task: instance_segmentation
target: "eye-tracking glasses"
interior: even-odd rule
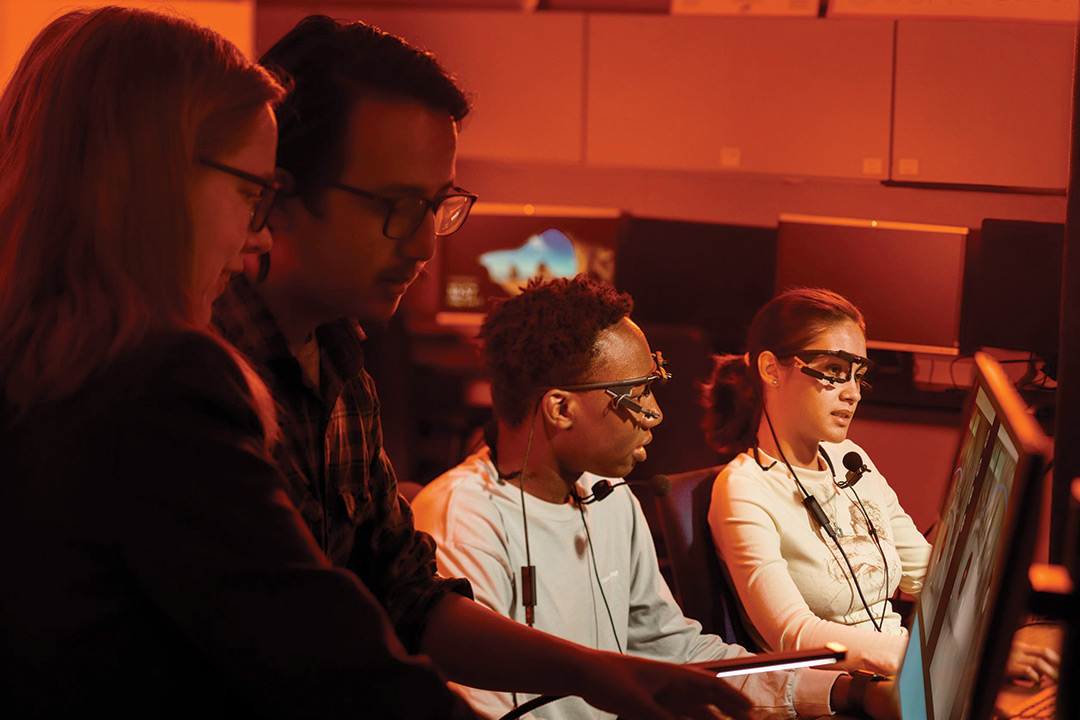
[[[266,225],[278,194],[288,194],[292,187],[292,177],[282,169],[276,169],[274,181],[203,157],[199,157],[198,162],[205,166],[239,178],[263,188],[263,192],[259,196],[258,201],[252,209],[251,219],[249,226],[250,231],[254,233],[260,232]]]
[[[661,351],[657,351],[651,354],[656,369],[646,376],[624,380],[559,386],[561,390],[574,391],[603,390],[612,397],[612,408],[617,409],[621,408],[625,410],[643,415],[647,419],[658,419],[661,415],[654,411],[644,409],[637,401],[650,396],[653,382],[658,382],[662,386],[673,376],[667,369],[667,361],[663,360]],[[631,396],[633,389],[644,385],[643,391],[637,396]]]
[[[457,187],[433,200],[417,195],[405,195],[394,198],[379,195],[342,183],[331,183],[329,187],[345,191],[361,197],[379,202],[387,209],[382,231],[387,238],[397,240],[407,239],[413,236],[423,223],[429,211],[433,213],[435,220],[435,234],[439,236],[451,235],[462,227],[477,196]]]
[[[870,390],[872,386],[864,379],[866,374],[874,365],[873,360],[842,350],[806,349],[782,357],[794,359],[801,372],[811,377],[836,385],[846,384],[854,377],[861,390]]]

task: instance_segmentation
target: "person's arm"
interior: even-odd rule
[[[739,716],[746,703],[742,697],[708,675],[695,670],[593,650],[531,628],[499,613],[513,616],[515,603],[514,564],[507,555],[510,538],[505,534],[506,522],[484,482],[495,470],[481,457],[475,456],[430,485],[416,497],[417,524],[431,531],[439,543],[439,560],[441,571],[466,574],[474,586],[478,603],[453,595],[443,598],[428,621],[421,648],[452,681],[475,688],[547,695],[578,695],[595,706],[627,717],[650,718],[675,716],[710,717],[706,705],[717,705],[730,715]]]
[[[249,405],[246,384],[224,349],[197,335],[150,358],[153,368],[127,423],[119,429],[118,472],[108,486],[115,498],[118,538],[127,572],[133,573],[150,602],[262,714],[286,717],[340,717],[361,711],[377,715],[473,717],[425,659],[408,657],[376,601],[351,573],[331,567],[284,491],[284,482],[264,450],[259,425]]]
[[[720,659],[748,654],[744,648],[726,642],[717,635],[703,633],[701,623],[685,616],[661,572],[653,538],[640,504],[632,493],[626,492],[618,501],[625,504],[625,509],[613,505],[617,500],[611,498],[603,509],[620,512],[612,523],[620,530],[626,528],[626,537],[618,537],[617,547],[628,554],[629,573],[619,572],[630,577],[617,578],[629,584],[629,611],[626,649],[628,653],[671,662],[686,663]]]
[[[442,577],[468,578],[476,602],[505,617],[513,617],[516,603],[514,569],[506,553],[510,539],[504,534],[501,518],[488,497],[469,488],[461,488],[452,494],[446,489],[455,477],[465,476],[472,479],[488,470],[480,461],[470,458],[466,463],[451,470],[448,475],[431,482],[413,499],[416,527],[431,535],[437,545],[438,572]],[[460,685],[456,689],[480,714],[492,720],[502,717],[524,699],[509,692],[481,689]]]
[[[442,599],[429,620],[421,647],[454,682],[490,689],[514,690],[549,695],[578,695],[596,707],[626,718],[669,720],[680,717],[715,719],[713,707],[733,718],[746,718],[750,703],[742,695],[708,673],[690,668],[585,648],[509,620],[466,598],[450,595]]]
[[[634,529],[627,544],[631,553],[631,612],[627,652],[657,659],[685,663],[751,655],[742,646],[726,644],[720,636],[703,633],[699,623],[684,616],[660,572],[654,544],[646,520],[638,502],[631,495],[632,519],[624,519],[623,524]],[[779,714],[786,716],[815,717],[829,714],[831,692],[835,681],[841,675],[833,670],[807,670],[748,674],[723,680],[747,696],[754,706],[753,717],[772,718]]]
[[[878,676],[871,678],[864,672],[861,678],[846,674],[839,676],[832,689],[831,698],[831,706],[834,713],[846,715],[860,715],[880,720],[901,720],[897,688],[894,680],[885,680]]]
[[[353,438],[354,452],[364,451],[370,458],[364,477],[355,477],[357,512],[365,516],[355,529],[352,549],[347,565],[373,593],[389,616],[398,637],[410,652],[418,652],[422,634],[430,613],[443,596],[454,593],[470,596],[469,585],[458,576],[439,577],[436,573],[435,543],[429,535],[416,529],[409,505],[398,493],[396,476],[383,445],[380,404],[373,380],[365,371],[351,383],[350,390],[359,417],[347,432],[363,432],[362,438]]]
[[[715,483],[709,513],[709,524],[721,561],[725,562],[746,614],[769,650],[781,651],[820,647],[827,642],[838,642],[848,647],[848,657],[839,667],[869,669],[886,674],[894,674],[908,642],[906,636],[887,634],[822,619],[811,610],[790,574],[787,560],[781,550],[781,522],[786,533],[798,533],[800,540],[797,549],[802,561],[809,562],[826,547],[809,526],[804,508],[793,500],[786,500],[787,506],[775,507],[781,502],[764,492],[758,478],[731,472],[730,466]]]

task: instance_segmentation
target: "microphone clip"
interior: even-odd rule
[[[627,484],[625,481],[614,485],[606,479],[602,479],[592,486],[592,494],[584,497],[577,497],[581,505],[599,502],[605,499],[614,491],[615,487]]]
[[[865,474],[870,471],[860,455],[856,452],[852,451],[847,453],[843,459],[843,464],[847,471],[844,480],[836,481],[836,484],[839,488],[844,489],[855,485],[861,478]]]

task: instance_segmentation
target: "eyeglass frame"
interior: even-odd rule
[[[450,198],[463,197],[469,198],[469,202],[465,207],[465,216],[455,230],[445,233],[440,233],[436,230],[436,235],[443,237],[451,235],[461,229],[468,217],[472,207],[478,199],[477,195],[456,186],[452,187],[451,191],[437,197],[433,200],[421,195],[408,194],[393,198],[374,193],[339,182],[331,182],[328,187],[348,192],[360,197],[380,202],[386,207],[386,213],[382,229],[383,235],[389,239],[398,240],[407,239],[413,235],[423,223],[429,211],[435,217],[441,204]],[[396,204],[405,199],[420,200],[425,208],[418,215],[419,220],[415,223],[410,232],[400,237],[395,237],[389,233],[389,226]]]
[[[663,359],[661,350],[651,353],[656,369],[646,376],[618,381],[599,382],[569,385],[561,385],[551,389],[558,389],[573,392],[595,390],[603,390],[612,397],[612,409],[623,409],[644,415],[646,418],[655,419],[660,417],[659,413],[645,409],[636,401],[641,398],[650,396],[652,383],[659,380],[661,387],[672,378],[672,373],[667,370],[667,361]],[[631,397],[630,390],[640,385],[646,385],[643,393],[636,398]],[[615,389],[627,389],[624,393],[615,392]]]
[[[275,169],[275,179],[271,180],[218,162],[203,156],[196,158],[200,164],[212,169],[225,173],[262,187],[265,192],[259,196],[259,201],[252,209],[251,219],[249,225],[249,230],[254,233],[260,232],[266,227],[275,202],[279,194],[286,195],[290,190],[291,184],[289,175],[282,169]],[[266,209],[260,212],[262,206]]]
[[[816,379],[835,385],[844,385],[851,381],[854,376],[860,388],[866,390],[872,389],[870,383],[863,378],[876,364],[873,360],[841,349],[834,350],[820,349],[807,349],[796,352],[779,356],[778,359],[794,359],[799,365],[799,370],[804,374]],[[849,369],[846,375],[842,378],[831,377],[809,366],[810,361],[823,355],[837,358],[848,363]],[[861,376],[856,376],[856,368],[866,366]]]

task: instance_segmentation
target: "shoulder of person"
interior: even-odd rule
[[[253,408],[251,388],[241,366],[243,359],[239,352],[221,340],[208,334],[195,331],[173,331],[153,335],[137,347],[125,352],[107,372],[112,382],[122,384],[130,401],[148,404],[174,404],[177,409],[194,408],[210,412],[240,415],[258,425]]]
[[[486,456],[481,456],[478,452],[424,485],[423,489],[418,492],[411,504],[415,511],[419,508],[431,508],[437,506],[446,506],[456,498],[481,492],[485,486],[489,485],[490,463],[486,461]]]
[[[748,453],[740,453],[721,469],[716,479],[714,487],[719,486],[732,487],[746,484],[759,485],[767,474]]]
[[[872,468],[873,464],[866,450],[850,439],[845,439],[838,443],[824,442],[820,442],[820,448],[827,456],[831,462],[835,471],[838,475],[846,471],[843,462],[845,456],[852,452],[857,453],[865,465]]]
[[[498,511],[497,505],[514,486],[499,482],[489,456],[485,448],[425,485],[410,504],[419,526],[428,531],[437,525],[445,525],[445,532],[452,533],[459,521],[464,520],[475,523],[481,518],[496,518]]]
[[[243,377],[235,358],[239,356],[239,351],[232,350],[223,340],[209,334],[191,330],[176,330],[151,334],[144,341],[122,353],[110,368],[110,372],[123,374],[132,379],[141,377],[156,378],[171,375],[181,378],[188,374],[213,370],[223,371],[238,378]]]

